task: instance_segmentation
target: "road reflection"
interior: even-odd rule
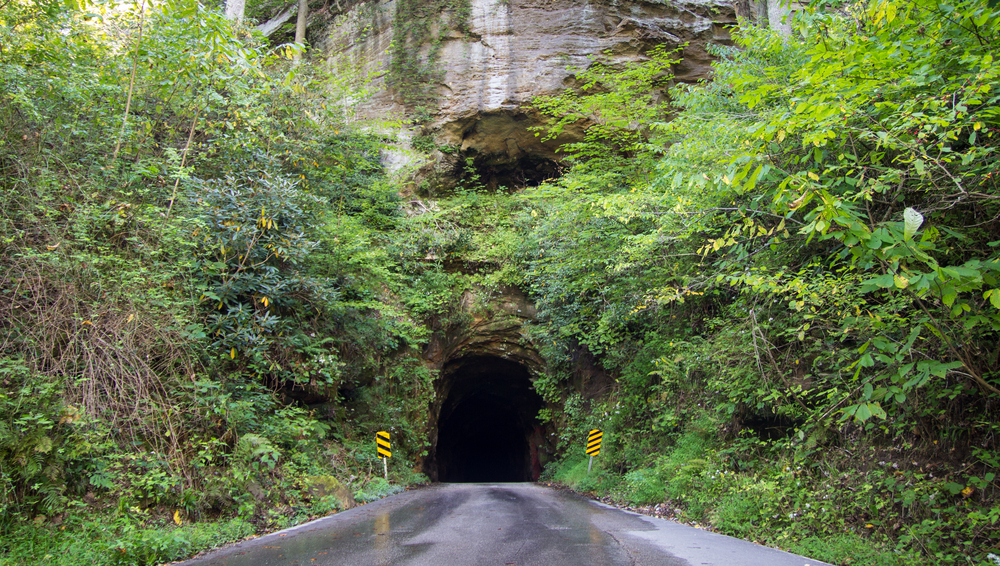
[[[608,558],[607,553],[604,547],[605,543],[605,537],[603,532],[594,525],[591,520],[589,527],[588,533],[590,545],[590,552],[592,556],[593,563],[596,564],[604,563]]]
[[[392,561],[391,536],[390,513],[384,512],[377,516],[374,522],[374,530],[376,558],[378,566],[388,566]]]

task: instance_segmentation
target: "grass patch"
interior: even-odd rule
[[[900,566],[921,564],[919,557],[909,554],[898,554],[885,548],[873,541],[852,533],[842,533],[829,536],[811,536],[790,544],[788,551],[821,560],[837,566]]]
[[[255,532],[254,524],[240,517],[220,521],[144,528],[112,521],[108,517],[76,518],[69,519],[59,526],[22,524],[6,533],[0,555],[0,564],[8,566],[31,564],[58,564],[62,566],[111,566],[156,564],[185,558],[199,551],[246,538]]]
[[[552,481],[569,487],[580,492],[599,494],[605,494],[620,483],[621,479],[618,475],[602,468],[597,458],[589,473],[588,469],[589,457],[581,454],[573,454],[553,464],[552,468],[553,472],[542,476],[543,481],[549,475]]]

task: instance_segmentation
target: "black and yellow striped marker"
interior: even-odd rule
[[[390,434],[386,431],[378,431],[376,434],[376,440],[377,454],[383,461],[385,478],[388,482],[388,471],[387,466],[388,460],[391,456]]]
[[[586,454],[590,456],[595,456],[599,454],[601,446],[601,441],[603,434],[600,430],[594,429],[589,432],[586,450]]]
[[[589,474],[591,470],[594,456],[599,455],[601,444],[601,440],[604,434],[598,429],[594,429],[589,432],[586,450],[586,454],[589,456],[588,469],[587,473]]]
[[[383,457],[387,458],[391,457],[390,433],[386,431],[377,431],[376,436],[377,452],[379,457]]]

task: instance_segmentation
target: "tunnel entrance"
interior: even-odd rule
[[[443,482],[518,482],[535,480],[539,471],[538,460],[530,439],[539,426],[537,415],[544,403],[533,388],[528,371],[520,364],[492,356],[476,356],[457,360],[445,367],[444,376],[451,385],[441,409],[438,424],[438,439],[435,456],[437,479]]]

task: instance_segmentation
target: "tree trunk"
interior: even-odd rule
[[[791,36],[791,26],[786,21],[787,16],[791,13],[791,0],[767,0],[767,18],[769,26],[783,36]]]
[[[762,27],[768,27],[768,0],[734,0],[733,5],[739,20],[747,25]]]
[[[289,4],[277,14],[277,15],[266,22],[261,24],[256,27],[257,31],[260,31],[264,36],[268,37],[280,28],[283,24],[289,20],[296,10],[296,4]]]
[[[227,19],[238,22],[242,22],[244,18],[246,0],[226,0],[225,7],[225,15]]]
[[[308,0],[298,0],[298,11],[296,24],[295,43],[304,45],[308,12]],[[293,60],[296,65],[301,61],[301,53],[297,52],[295,55]]]

